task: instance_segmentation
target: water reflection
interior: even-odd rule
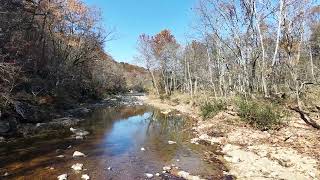
[[[68,173],[71,179],[80,179],[79,174],[74,173],[69,167],[78,161],[72,158],[73,151],[78,150],[88,155],[86,158],[81,160],[85,167],[88,171],[92,179],[143,179],[145,172],[155,173],[161,171],[162,166],[174,163],[190,173],[207,175],[209,173],[215,173],[211,166],[204,162],[197,152],[197,148],[188,142],[191,137],[190,132],[185,129],[191,127],[190,122],[186,117],[181,116],[177,116],[174,112],[168,115],[163,115],[158,110],[145,106],[137,106],[131,107],[125,106],[114,108],[101,108],[94,111],[89,118],[78,127],[87,130],[91,133],[85,140],[76,140],[70,139],[70,134],[63,137],[49,137],[33,143],[21,144],[17,147],[10,147],[10,151],[14,152],[20,149],[28,153],[22,154],[14,154],[11,162],[3,163],[0,172],[8,171],[11,175],[7,179],[31,179],[36,176],[42,179],[55,179],[60,173]],[[67,158],[57,160],[54,157],[63,153]],[[169,145],[167,140],[176,141],[177,144]],[[114,171],[106,171],[109,166],[113,167]],[[54,170],[47,171],[49,166],[54,167]],[[141,151],[140,147],[144,147],[147,151]],[[72,148],[68,149],[66,148],[72,143]],[[55,151],[58,147],[63,151]],[[58,146],[51,146],[54,142]],[[18,161],[18,159],[26,159],[23,161]],[[2,159],[8,159],[8,157],[2,157]],[[33,147],[36,143],[37,147]]]

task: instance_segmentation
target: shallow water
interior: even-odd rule
[[[81,124],[77,127],[91,132],[84,140],[75,140],[72,136],[68,129],[63,129],[45,137],[26,140],[0,147],[0,176],[7,172],[10,176],[0,177],[4,179],[57,179],[57,175],[68,173],[68,179],[80,179],[82,174],[88,174],[91,179],[145,179],[144,173],[162,173],[162,166],[174,164],[180,169],[205,178],[212,178],[220,176],[222,171],[219,163],[209,163],[203,160],[202,154],[205,149],[202,145],[194,145],[189,142],[192,137],[192,133],[189,129],[193,121],[174,112],[167,115],[163,115],[157,110],[150,107],[142,106],[126,106],[114,108],[100,108],[96,110]],[[84,171],[78,173],[72,170],[71,166],[76,163],[84,163]],[[77,158],[72,157],[73,151],[80,151],[87,155],[87,157]],[[168,144],[169,140],[178,142],[176,144]],[[64,155],[64,158],[57,158],[58,155]],[[142,146],[146,151],[141,151]],[[111,170],[107,169],[111,166]]]

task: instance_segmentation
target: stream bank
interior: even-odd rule
[[[228,174],[234,176],[238,179],[285,179],[289,180],[294,179],[319,179],[320,145],[320,132],[307,125],[298,117],[293,115],[290,119],[288,125],[276,131],[261,131],[253,128],[239,119],[236,112],[230,111],[221,112],[209,119],[203,120],[199,115],[199,109],[188,104],[176,104],[168,100],[164,101],[153,97],[141,97],[141,100],[148,104],[168,112],[168,109],[175,110],[192,117],[196,120],[196,125],[192,128],[195,134],[194,138],[190,139],[190,143],[198,144],[204,141],[209,145],[219,146],[225,163],[229,170]]]

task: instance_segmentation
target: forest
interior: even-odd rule
[[[4,120],[12,114],[17,114],[17,118],[26,121],[36,122],[48,117],[45,110],[52,108],[64,109],[73,104],[87,101],[91,99],[100,99],[109,94],[114,94],[128,91],[128,89],[137,88],[143,91],[142,81],[145,76],[144,69],[134,66],[130,67],[117,62],[103,50],[105,43],[112,39],[112,30],[108,31],[101,26],[101,19],[99,10],[89,7],[79,0],[60,1],[42,0],[38,1],[28,0],[0,1],[0,111]],[[39,109],[44,111],[35,114]]]
[[[216,99],[237,96],[248,98],[258,98],[262,101],[267,99],[274,102],[281,101],[304,116],[303,108],[308,108],[315,112],[319,110],[319,95],[320,58],[319,39],[320,27],[319,18],[320,8],[317,1],[282,0],[278,1],[254,1],[200,0],[194,9],[198,21],[194,27],[196,35],[188,41],[186,45],[179,44],[170,30],[166,29],[154,35],[141,34],[138,40],[139,59],[144,63],[153,81],[154,93],[160,97],[165,98],[175,97],[177,92],[187,95],[189,99],[199,99],[199,97],[212,97]],[[320,126],[311,122],[316,128]]]

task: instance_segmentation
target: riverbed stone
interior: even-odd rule
[[[81,171],[83,167],[83,164],[79,163],[77,163],[73,165],[72,166],[71,168],[76,171]]]
[[[79,151],[76,151],[73,153],[73,157],[84,157],[87,156],[83,153]]]
[[[171,167],[169,166],[164,166],[163,169],[165,171],[170,171],[171,169]]]
[[[149,173],[145,173],[145,176],[148,178],[152,178],[153,176],[153,174]]]
[[[61,175],[60,175],[56,178],[59,180],[67,180],[68,175],[67,174],[63,174]]]
[[[90,179],[89,175],[85,174],[84,173],[81,177],[81,179],[85,180],[89,180]]]

